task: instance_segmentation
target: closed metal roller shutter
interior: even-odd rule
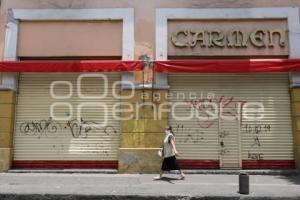
[[[112,105],[121,101],[113,96],[113,83],[120,80],[120,73],[108,73],[104,74],[107,78],[107,94],[102,98],[94,98],[105,93],[105,86],[103,77],[83,77],[80,85],[78,78],[80,73],[25,73],[20,75],[18,96],[16,110],[16,121],[14,139],[14,161],[29,160],[29,161],[56,160],[93,161],[98,160],[118,160],[118,156],[120,129],[120,125],[119,121],[113,118],[112,109]],[[59,81],[54,84],[53,95],[51,95],[50,88],[54,81]],[[77,90],[80,86],[81,92],[84,97],[80,96]],[[116,89],[116,95],[120,94],[119,85]],[[54,107],[52,116],[50,112],[51,105]],[[77,115],[81,107],[81,117]],[[50,118],[54,115],[57,118]],[[107,105],[107,110],[103,107]],[[106,118],[108,122],[104,124]],[[93,76],[99,74],[93,73]]]
[[[169,74],[170,94],[170,101],[172,104],[180,102],[184,103],[178,106],[174,109],[175,116],[187,116],[191,110],[195,113],[191,119],[177,119],[171,113],[169,117],[169,123],[174,127],[174,131],[177,137],[177,147],[181,154],[180,159],[203,160],[203,162],[210,160],[218,160],[221,168],[239,168],[243,166],[245,168],[261,168],[271,168],[276,165],[284,167],[286,161],[293,165],[293,144],[290,105],[290,99],[288,89],[288,74],[284,73],[237,74],[174,74]],[[206,110],[213,112],[217,109],[219,114],[216,119],[207,114]],[[196,117],[196,113],[203,118]],[[217,108],[211,106],[216,104]],[[264,163],[263,166],[258,163]]]

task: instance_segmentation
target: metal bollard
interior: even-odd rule
[[[248,174],[242,173],[240,174],[239,175],[239,193],[242,194],[249,194],[249,178]]]

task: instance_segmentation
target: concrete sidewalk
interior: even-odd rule
[[[178,180],[175,174],[168,174],[163,180],[153,181],[153,175],[105,174],[66,174],[44,173],[2,173],[0,176],[0,200],[24,200],[28,199],[32,200],[43,199],[69,200],[74,199],[78,200],[99,199],[186,199],[184,200],[193,199],[252,199],[295,199],[300,200],[300,176],[274,176],[250,175],[250,195],[242,195],[238,194],[238,175],[186,175],[186,180]]]

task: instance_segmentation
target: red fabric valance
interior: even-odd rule
[[[248,73],[271,72],[300,72],[300,59],[244,59],[240,60],[236,59],[237,60],[187,60],[165,61],[154,61],[155,71],[165,73],[177,72],[194,73]],[[91,61],[87,60],[88,61],[0,61],[0,72],[110,72],[133,71],[138,71],[142,70],[143,62],[141,61],[111,61],[95,60]]]
[[[190,73],[248,73],[271,72],[300,72],[300,59],[239,59],[241,60],[235,59],[237,60],[187,60],[165,61],[155,61],[155,71],[157,72],[168,73],[172,72],[177,73],[181,72]]]
[[[91,61],[87,60],[88,61],[0,61],[0,72],[109,72],[132,71],[140,71],[142,68],[142,62],[140,61],[95,61],[96,60]]]

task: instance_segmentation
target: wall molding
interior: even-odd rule
[[[6,27],[5,43],[4,56],[4,60],[10,60],[10,61],[18,59],[17,51],[18,41],[18,31],[19,21],[38,21],[61,20],[65,20],[69,21],[76,20],[85,20],[89,21],[94,20],[122,20],[123,24],[122,31],[123,29],[122,44],[122,60],[134,60],[134,8],[105,8],[103,9],[10,9],[8,13],[8,21]],[[4,73],[2,86],[1,84],[0,89],[9,89],[16,90],[17,86],[16,81],[16,75],[13,73]],[[124,78],[122,74],[122,79],[133,80],[133,73],[124,73]]]
[[[289,32],[289,58],[300,58],[300,29],[299,8],[293,7],[270,7],[266,8],[215,8],[201,9],[179,8],[156,8],[156,51],[155,56],[156,60],[168,60],[168,20],[185,19],[205,20],[214,19],[222,19],[226,20],[231,19],[286,19],[287,21]],[[300,74],[290,73],[290,86],[300,85]],[[156,77],[157,82],[168,85],[167,78],[167,74],[157,74]],[[296,82],[293,80],[297,80]]]
[[[288,26],[289,32],[289,49],[291,58],[295,58],[300,57],[300,49],[298,44],[300,43],[300,29],[299,8],[289,7],[276,7],[272,8],[226,8],[214,9],[186,9],[160,8],[156,9],[156,60],[167,60],[168,55],[167,48],[168,37],[167,32],[167,26],[168,20],[185,19],[205,20],[212,19],[222,19],[226,20],[231,19],[287,19]]]

